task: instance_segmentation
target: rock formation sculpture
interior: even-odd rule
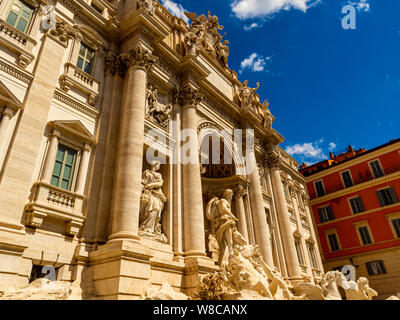
[[[141,299],[144,300],[190,300],[190,298],[184,294],[178,292],[173,289],[169,282],[165,282],[160,289],[155,288],[151,287],[146,290],[144,295],[142,295]]]
[[[164,205],[167,200],[161,189],[164,182],[161,175],[158,171],[160,168],[160,162],[154,161],[150,170],[144,170],[142,177],[142,186],[141,205],[139,235],[151,238],[166,244],[167,240],[165,236],[162,232],[161,219],[161,215],[164,208]]]
[[[72,282],[51,281],[48,279],[42,278],[32,281],[28,286],[18,289],[11,289],[4,292],[0,292],[0,300],[82,300],[82,291],[80,285],[78,281]]]

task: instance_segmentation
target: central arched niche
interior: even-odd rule
[[[239,184],[246,185],[246,177],[237,174],[238,171],[236,166],[241,164],[240,159],[233,153],[233,149],[232,137],[229,136],[228,130],[223,130],[210,123],[203,123],[199,129],[200,147],[200,152],[202,167],[202,181],[203,203],[206,248],[209,257],[213,256],[209,249],[209,236],[215,234],[215,225],[207,219],[205,214],[207,203],[214,197],[221,198],[226,189],[232,189],[235,195]],[[236,209],[235,202],[233,199],[232,204],[232,211],[236,216]]]

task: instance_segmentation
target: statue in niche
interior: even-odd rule
[[[216,224],[216,232],[215,237],[219,247],[218,265],[223,266],[227,264],[229,256],[233,254],[234,246],[237,245],[244,245],[246,242],[243,237],[237,230],[236,221],[239,221],[233,214],[231,210],[231,203],[233,195],[233,191],[231,189],[227,189],[224,193],[222,198],[215,197],[210,200],[207,205],[206,212],[207,218]]]
[[[253,100],[253,95],[258,89],[260,85],[258,81],[257,83],[257,87],[256,88],[252,88],[248,87],[249,80],[245,80],[243,83],[243,87],[240,88],[239,91],[238,95],[240,103],[241,108],[245,108],[250,106],[252,104]]]
[[[162,232],[161,219],[162,212],[164,208],[164,205],[167,200],[161,189],[164,182],[161,173],[158,172],[160,168],[160,162],[154,161],[150,169],[144,171],[142,177],[142,188],[139,231],[139,235],[152,238],[163,243],[167,243],[167,239]]]
[[[146,95],[147,105],[147,111],[146,115],[154,122],[164,127],[166,127],[170,118],[170,114],[172,109],[172,104],[164,105],[158,102],[158,88],[149,84]]]

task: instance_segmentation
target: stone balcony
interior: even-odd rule
[[[45,219],[48,217],[54,218],[65,223],[65,233],[69,236],[75,236],[79,231],[84,221],[83,210],[83,204],[86,196],[55,187],[47,183],[42,182],[38,182],[33,185],[32,198],[25,208],[26,218],[25,224],[31,227],[38,228],[42,226]]]
[[[73,64],[68,62],[64,67],[64,74],[60,78],[60,85],[63,90],[67,92],[73,87],[87,95],[87,103],[94,106],[99,96],[99,81],[95,80],[92,76],[85,72],[81,70]]]
[[[34,39],[16,29],[16,28],[10,25],[3,20],[0,19],[0,44],[4,46],[12,52],[18,55],[17,63],[20,67],[25,68],[34,60],[34,56],[32,52],[37,43]]]

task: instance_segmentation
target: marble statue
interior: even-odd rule
[[[244,244],[245,241],[242,236],[238,233],[236,224],[237,218],[233,214],[231,210],[231,203],[233,195],[233,191],[230,189],[226,189],[222,198],[214,197],[207,203],[206,214],[208,219],[216,224],[216,239],[219,246],[219,252],[218,265],[222,266],[226,264],[230,255],[233,254],[234,244]]]
[[[158,100],[158,88],[149,84],[146,92],[147,110],[146,115],[154,122],[164,127],[168,126],[168,121],[169,121],[172,108],[172,104],[166,105],[161,104]]]
[[[187,33],[186,33],[184,42],[187,54],[196,55],[202,50],[214,57],[224,68],[228,68],[228,63],[229,49],[228,47],[229,41],[226,40],[222,42],[224,35],[219,34],[219,30],[223,30],[223,26],[219,25],[218,17],[212,15],[208,11],[208,18],[203,14],[198,16],[194,13],[185,12],[185,14],[192,22]]]
[[[350,281],[349,282],[349,287],[346,291],[346,299],[349,300],[372,300],[374,296],[378,296],[378,294],[375,290],[370,287],[369,286],[369,281],[368,279],[364,277],[360,277],[357,281],[358,282]]]
[[[160,162],[154,161],[150,170],[144,170],[142,177],[142,184],[141,207],[139,231],[139,235],[152,238],[158,241],[165,243],[168,241],[162,231],[161,222],[161,217],[164,205],[167,200],[161,188],[162,188],[164,182],[162,176],[158,171],[160,168]]]
[[[252,103],[253,95],[258,89],[260,85],[258,81],[257,83],[257,87],[256,88],[252,88],[248,87],[249,80],[245,80],[243,83],[243,87],[240,88],[238,94],[239,99],[241,108],[243,108],[250,107]]]

